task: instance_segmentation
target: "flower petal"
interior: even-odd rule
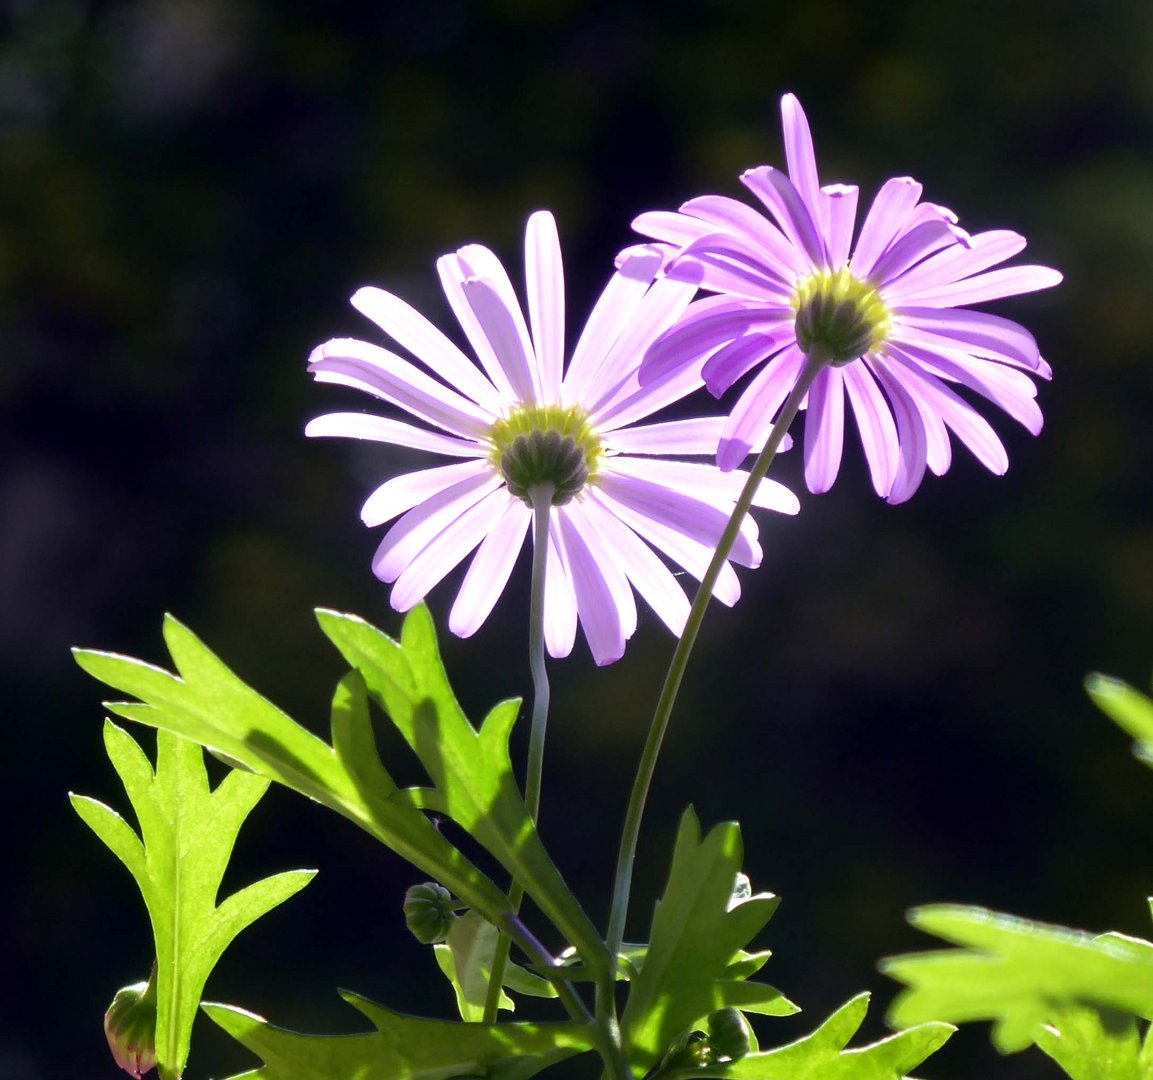
[[[696,540],[654,519],[639,513],[626,504],[618,501],[602,488],[592,494],[609,512],[654,547],[698,580],[702,579],[711,560],[715,547]],[[720,573],[714,592],[717,599],[729,607],[735,604],[740,595],[739,581],[730,563],[726,562]]]
[[[769,166],[762,166],[745,172],[740,179],[768,208],[787,237],[806,253],[814,268],[824,265],[827,257],[818,226],[801,196],[785,174]]]
[[[898,277],[912,266],[934,252],[962,241],[957,228],[949,223],[941,220],[931,220],[918,225],[895,240],[878,259],[869,274],[868,279],[882,287]]]
[[[488,617],[505,587],[521,550],[533,513],[521,500],[510,497],[500,517],[488,531],[471,562],[449,616],[449,630],[460,637],[471,637]]]
[[[851,260],[852,272],[859,278],[866,278],[870,276],[875,263],[901,229],[919,199],[923,189],[918,182],[908,177],[899,177],[888,180],[879,190],[865,217]]]
[[[955,245],[933,255],[886,286],[884,293],[886,300],[894,305],[904,302],[916,303],[915,297],[922,291],[963,279],[1004,261],[1021,251],[1027,245],[1023,236],[1007,230],[991,230],[971,236],[968,245]]]
[[[564,329],[565,313],[563,263],[555,219],[549,211],[538,211],[530,216],[526,230],[525,259],[528,306],[533,345],[539,368],[541,401],[546,404],[558,402],[564,359]]]
[[[362,507],[361,517],[364,524],[371,527],[383,524],[452,486],[470,478],[492,474],[492,466],[485,460],[437,467],[404,474],[392,478],[372,492]]]
[[[377,577],[386,582],[395,581],[411,561],[454,520],[490,493],[502,485],[502,480],[489,469],[482,473],[463,479],[432,496],[406,513],[385,535],[373,557],[373,570]]]
[[[407,611],[422,599],[475,549],[500,519],[513,497],[505,490],[495,490],[458,516],[415,557],[408,564],[396,580],[390,595],[390,602],[395,611]]]
[[[489,281],[479,278],[468,278],[462,284],[462,290],[508,379],[517,400],[523,403],[535,403],[541,400],[539,377],[536,360],[525,335],[521,333],[511,312],[496,289]]]
[[[891,404],[896,422],[901,456],[895,479],[885,500],[894,505],[907,501],[915,493],[923,479],[927,463],[927,439],[920,413],[901,384],[884,369],[876,372]]]
[[[792,321],[784,321],[776,326],[753,331],[728,343],[711,355],[702,368],[701,375],[706,387],[713,396],[719,398],[737,381],[761,361],[791,343],[795,343],[795,329]]]
[[[818,494],[829,490],[837,476],[842,455],[844,422],[844,395],[841,369],[827,366],[817,374],[809,391],[804,432],[804,468],[806,483],[811,492]]]
[[[435,326],[420,313],[397,296],[375,287],[363,287],[352,296],[352,304],[445,381],[493,415],[500,413],[501,400],[494,387],[473,362]]]
[[[930,346],[937,344],[987,356],[1026,368],[1046,377],[1047,365],[1041,360],[1034,337],[1021,325],[999,316],[967,309],[940,309],[924,307],[900,307],[893,310],[894,331],[891,338],[899,345],[906,332],[914,343]]]
[[[763,445],[777,413],[795,385],[805,362],[804,354],[794,343],[771,359],[746,388],[732,410],[718,449],[717,464],[721,470],[728,471],[740,464],[754,445]]]
[[[437,268],[443,290],[451,308],[482,366],[495,387],[500,398],[507,401],[516,398],[513,389],[487,335],[484,331],[465,295],[463,283],[476,275],[470,266],[461,259],[459,253],[452,253],[437,259]]]
[[[401,407],[419,418],[459,436],[477,438],[484,437],[493,419],[479,406],[434,380],[408,361],[375,345],[354,339],[334,339],[314,349],[309,359],[308,368],[318,382],[343,385],[366,392]]]
[[[616,500],[648,518],[659,522],[702,544],[715,548],[728,521],[729,513],[697,499],[686,496],[663,485],[643,480],[616,470],[616,458],[606,462],[598,480],[601,490]],[[746,515],[729,558],[737,564],[755,568],[761,562],[761,550],[756,540],[757,530],[755,521]]]
[[[943,475],[951,465],[952,450],[947,428],[939,412],[916,380],[886,352],[883,357],[873,357],[871,367],[888,394],[897,386],[919,419],[925,445],[924,452],[928,469],[936,475]]]
[[[872,484],[878,495],[885,498],[892,488],[900,461],[900,449],[896,425],[890,408],[866,363],[862,361],[854,361],[841,369],[845,386],[869,467]]]
[[[955,282],[921,290],[905,297],[906,302],[925,307],[955,307],[1037,291],[1055,286],[1063,280],[1063,274],[1051,268],[1029,264],[1002,268]]]
[[[457,457],[475,457],[486,456],[487,450],[477,442],[449,437],[391,419],[365,413],[333,413],[314,418],[306,426],[304,432],[307,437],[344,437],[385,443]]]
[[[820,188],[811,133],[805,114],[796,96],[790,93],[781,98],[781,111],[788,175],[815,220],[820,218]]]
[[[850,252],[858,202],[859,189],[852,185],[830,185],[821,189],[822,229],[826,239],[829,262],[832,267],[841,267],[847,264]]]
[[[547,562],[545,574],[544,627],[545,642],[549,655],[555,658],[567,657],[574,647],[578,618],[576,596],[558,528],[557,515],[550,515],[546,553]]]
[[[595,530],[578,526],[579,518],[571,514],[574,504],[559,508],[556,514],[557,525],[576,596],[578,617],[596,664],[602,666],[619,659],[623,654],[628,634],[626,627],[630,612],[620,610],[623,593],[609,582],[610,575],[614,580],[619,574],[611,564],[602,565],[589,546],[597,546]],[[628,597],[633,625],[636,619],[635,602],[626,580],[623,591]]]
[[[618,474],[632,476],[686,495],[713,506],[726,515],[730,514],[748,479],[748,473],[741,471],[719,473],[715,466],[701,463],[642,458],[620,457],[613,460],[613,471]],[[762,479],[751,505],[792,515],[799,512],[800,506],[795,495],[776,481]]]
[[[681,211],[703,221],[719,227],[734,239],[743,242],[752,249],[752,253],[760,255],[766,274],[787,286],[795,277],[808,271],[810,265],[802,250],[788,239],[773,223],[759,212],[741,201],[724,196],[707,195],[696,197],[681,205]],[[702,229],[684,241],[685,245],[705,234],[716,229]]]

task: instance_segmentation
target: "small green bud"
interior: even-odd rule
[[[154,969],[150,980],[125,987],[117,992],[105,1015],[104,1028],[110,1049],[117,1064],[136,1080],[156,1065],[155,1033],[157,1012]]]
[[[751,1029],[747,1020],[737,1008],[728,1007],[717,1011],[710,1015],[707,1022],[709,1032],[708,1041],[716,1061],[738,1061],[749,1053],[751,1045]]]
[[[448,890],[433,881],[412,886],[406,892],[403,908],[407,929],[423,944],[436,944],[445,941],[456,917],[453,911],[454,901]]]
[[[552,505],[562,505],[572,500],[586,484],[588,476],[584,450],[574,439],[554,430],[530,431],[514,439],[501,458],[501,472],[511,494],[528,502],[531,489],[539,484],[553,484]]]

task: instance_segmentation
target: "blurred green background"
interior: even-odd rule
[[[175,611],[262,692],[317,727],[341,666],[312,623],[312,606],[347,607],[391,629],[399,625],[368,565],[379,536],[358,524],[361,499],[409,458],[383,447],[302,438],[311,415],[373,403],[309,384],[303,364],[311,346],[329,337],[375,333],[346,303],[358,285],[383,284],[454,332],[432,266],[436,255],[475,240],[496,248],[519,281],[522,222],[539,206],[557,213],[566,255],[572,333],[606,277],[633,215],[705,192],[737,193],[743,168],[782,161],[777,104],[782,91],[798,92],[813,122],[823,179],[860,182],[865,199],[888,175],[913,174],[971,230],[1012,226],[1030,238],[1028,257],[1066,272],[1061,289],[996,307],[1034,329],[1057,377],[1040,391],[1048,426],[1037,441],[998,415],[1013,466],[994,479],[958,447],[954,468],[896,509],[872,495],[853,435],[840,482],[793,519],[761,519],[766,565],[745,577],[742,603],[710,615],[675,718],[646,824],[630,937],[643,935],[680,810],[692,800],[704,820],[741,819],[752,881],[785,897],[762,942],[776,953],[765,974],[806,1010],[761,1029],[767,1043],[794,1039],[860,988],[875,990],[870,1036],[895,988],[874,969],[878,957],[927,945],[902,919],[917,902],[964,900],[1066,924],[1151,935],[1145,899],[1153,890],[1153,779],[1081,692],[1083,674],[1098,668],[1146,686],[1153,655],[1153,6],[1139,0],[1000,3],[492,0],[277,3],[268,0],[2,0],[0,22],[0,663],[6,733],[0,956],[7,1001],[0,1015],[0,1076],[14,1080],[119,1076],[103,1044],[100,1018],[115,989],[148,973],[146,918],[129,878],[67,808],[68,789],[125,804],[100,746],[101,690],[69,662],[69,645],[103,646],[161,662],[160,613]],[[289,866],[319,866],[319,880],[237,942],[207,992],[309,1031],[351,1031],[363,1025],[334,993],[347,986],[395,1007],[449,1015],[450,990],[401,924],[401,894],[419,876],[346,823],[275,790],[253,816],[231,884]],[[626,789],[672,641],[648,614],[621,664],[597,671],[582,644],[555,675],[543,832],[602,923]],[[472,642],[445,641],[448,668],[472,714],[526,687],[524,565],[500,611]],[[920,1070],[937,1079],[1058,1076],[1038,1051],[1000,1060],[975,1025]],[[188,1076],[227,1075],[252,1061],[201,1021]],[[455,593],[450,580],[431,600],[442,621]],[[795,453],[775,473],[800,490]]]

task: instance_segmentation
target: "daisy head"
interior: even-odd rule
[[[403,446],[453,460],[390,478],[370,495],[361,512],[367,526],[391,524],[372,559],[375,575],[392,584],[391,603],[399,611],[410,609],[462,561],[472,557],[450,614],[449,627],[460,636],[472,635],[488,617],[507,584],[536,508],[549,507],[544,612],[545,644],[553,657],[570,653],[579,623],[598,664],[618,659],[637,624],[636,592],[674,633],[681,633],[689,602],[670,564],[701,578],[744,484],[744,473],[721,474],[712,464],[675,459],[713,454],[725,419],[709,417],[640,423],[699,387],[701,363],[689,363],[639,382],[640,357],[684,314],[697,288],[689,274],[655,280],[665,258],[660,250],[639,248],[620,261],[566,360],[563,270],[557,230],[551,214],[542,210],[529,217],[525,243],[527,318],[501,261],[487,248],[471,244],[437,260],[440,282],[475,360],[401,298],[373,286],[357,291],[351,302],[405,351],[407,357],[361,339],[334,339],[313,350],[308,368],[317,380],[368,392],[418,422],[360,413],[326,414],[308,423],[307,435],[349,437]],[[729,559],[738,565],[757,566],[761,557],[755,523],[747,518]],[[795,514],[796,497],[775,482],[763,481],[754,504]],[[730,605],[740,594],[733,566],[726,564],[715,592]]]
[[[1032,379],[1052,376],[1031,334],[1017,323],[966,306],[1054,286],[1062,276],[1048,267],[1021,265],[991,269],[1022,250],[1026,241],[1013,231],[997,230],[970,235],[958,227],[956,215],[940,205],[922,201],[922,185],[906,176],[884,183],[857,229],[858,188],[820,183],[809,125],[797,99],[789,93],[781,101],[787,173],[766,165],[746,171],[740,179],[760,202],[760,210],[725,196],[694,197],[676,212],[642,213],[633,226],[665,250],[667,275],[694,280],[713,295],[690,304],[681,322],[656,342],[646,357],[641,380],[664,378],[669,370],[700,364],[703,381],[717,397],[756,368],[729,416],[718,449],[718,466],[733,469],[763,437],[803,372],[819,368],[805,399],[804,454],[806,484],[813,493],[827,491],[836,478],[842,457],[846,403],[855,420],[876,492],[893,503],[912,496],[927,469],[940,476],[951,464],[950,432],[998,475],[1009,466],[1004,447],[991,427],[958,388],[993,402],[1036,435],[1043,424]]]

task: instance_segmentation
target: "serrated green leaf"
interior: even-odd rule
[[[1134,1018],[1130,1015],[1112,1010],[1098,1010],[1090,1008],[1068,1008],[1055,1011],[1049,1024],[1040,1029],[1036,1038],[1037,1046],[1054,1060],[1072,1080],[1151,1080],[1153,1070],[1142,1059],[1142,1048]]]
[[[178,672],[177,676],[139,660],[105,652],[75,650],[78,664],[98,679],[139,699],[141,703],[108,703],[107,707],[119,716],[171,732],[231,758],[259,777],[276,781],[342,814],[450,889],[456,896],[497,923],[510,909],[506,896],[435,827],[409,792],[398,790],[378,758],[361,677],[352,673],[339,683],[332,706],[334,746],[319,739],[242,681],[189,630],[172,617],[165,618],[164,635]],[[126,750],[123,768],[138,768]]]
[[[158,733],[155,771],[136,741],[109,721],[105,725],[105,748],[123,783],[139,823],[140,835],[121,817],[105,805],[82,796],[70,796],[76,812],[123,862],[139,886],[149,915],[155,943],[157,1008],[156,1041],[159,1072],[167,1080],[181,1076],[187,1059],[192,1026],[205,982],[225,949],[242,929],[305,886],[316,871],[288,871],[252,884],[216,905],[219,887],[241,825],[266,790],[269,781],[251,774],[231,772],[214,790],[210,787],[200,747],[164,730]]]
[[[867,1046],[846,1050],[846,1045],[859,1028],[867,1011],[869,994],[861,994],[844,1005],[813,1033],[795,1042],[773,1050],[751,1054],[735,1062],[695,1069],[676,1070],[669,1080],[686,1080],[698,1077],[730,1078],[734,1080],[899,1080],[943,1045],[955,1029],[946,1023],[929,1023],[906,1030]]]
[[[651,1068],[681,1035],[706,1015],[730,1003],[728,998],[743,992],[754,1006],[772,1003],[776,1015],[797,1011],[795,1007],[771,987],[739,992],[729,973],[748,965],[740,950],[763,928],[777,907],[777,898],[767,894],[753,896],[730,907],[742,856],[739,828],[734,822],[717,825],[702,841],[698,820],[690,807],[682,817],[666,889],[656,907],[648,950],[638,976],[633,980],[621,1022],[622,1039],[631,1064],[641,1074]]]
[[[1105,675],[1092,674],[1085,681],[1086,689],[1095,704],[1109,717],[1136,740],[1133,750],[1135,755],[1146,764],[1153,766],[1153,700],[1122,681]]]
[[[1003,1053],[1021,1050],[1037,1040],[1038,1032],[1065,1007],[1089,1004],[1113,1008],[1148,1019],[1153,1013],[1153,949],[1149,943],[1119,935],[1097,936],[971,907],[940,904],[913,910],[909,919],[915,926],[962,948],[902,956],[883,961],[882,970],[909,987],[895,999],[888,1018],[897,1026],[934,1018],[952,1021],[992,1020],[994,1042]]]
[[[276,1027],[254,1014],[225,1005],[205,1005],[205,1011],[221,1027],[263,1060],[264,1065],[232,1080],[444,1080],[451,1077],[482,1076],[491,1080],[527,1080],[552,1064],[592,1048],[594,1039],[591,1027],[569,1023],[544,1024],[524,1023],[480,1024],[421,1019],[397,1014],[355,994],[341,994],[378,1028],[371,1034],[338,1036],[304,1035]]]
[[[417,755],[432,782],[432,790],[422,793],[421,801],[451,818],[498,859],[551,921],[594,967],[607,968],[608,960],[604,944],[546,852],[522,798],[513,771],[507,740],[520,705],[519,701],[502,702],[492,710],[477,731],[468,720],[455,699],[441,660],[432,617],[422,604],[407,615],[399,643],[358,617],[325,610],[316,613],[322,628]]]

